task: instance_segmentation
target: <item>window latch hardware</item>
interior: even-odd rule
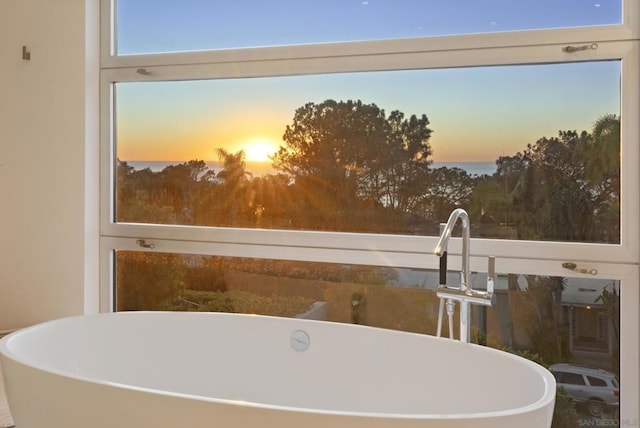
[[[135,71],[139,74],[145,76],[151,76],[155,74],[153,72],[148,70],[145,68],[139,68]]]
[[[595,50],[599,47],[597,43],[591,43],[590,45],[572,46],[571,45],[567,46],[562,49],[564,52],[571,53],[579,51],[588,50]]]
[[[136,242],[137,245],[143,248],[154,249],[155,247],[156,246],[152,243],[147,243],[146,240],[142,239],[138,239]]]
[[[565,262],[561,264],[563,268],[573,271],[577,273],[588,274],[596,276],[598,273],[597,269],[593,268],[589,269],[582,268],[578,268],[577,264],[572,262]]]

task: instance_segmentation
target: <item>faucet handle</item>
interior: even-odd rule
[[[488,259],[487,288],[487,292],[491,294],[494,292],[495,284],[495,257],[493,256],[489,256]]]
[[[439,284],[442,285],[446,285],[447,283],[447,260],[448,254],[446,250],[442,253],[442,254],[439,259]]]

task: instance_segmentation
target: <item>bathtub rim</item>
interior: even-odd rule
[[[47,328],[51,325],[63,322],[70,322],[91,317],[103,318],[114,316],[162,316],[166,314],[179,314],[183,316],[208,316],[229,318],[244,317],[276,319],[306,324],[320,323],[345,326],[356,329],[371,329],[423,338],[430,340],[449,342],[451,339],[423,334],[368,326],[326,321],[281,317],[265,315],[217,312],[143,311],[132,311],[128,312],[113,312],[62,317],[17,330],[0,339],[0,369],[4,370],[1,360],[6,358],[17,364],[42,372],[82,382],[146,393],[233,406],[250,407],[266,410],[366,418],[389,419],[436,420],[446,419],[451,420],[486,419],[532,414],[543,411],[555,402],[556,392],[555,378],[546,368],[535,362],[508,352],[476,344],[453,341],[452,346],[477,348],[481,352],[487,352],[525,364],[541,375],[544,386],[544,394],[537,400],[527,405],[509,409],[485,412],[447,414],[449,413],[392,413],[336,410],[294,406],[279,405],[212,397],[201,395],[160,390],[84,376],[40,364],[27,361],[9,349],[11,342],[20,335]],[[5,383],[7,378],[5,371]]]

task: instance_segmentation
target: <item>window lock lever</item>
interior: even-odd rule
[[[569,53],[573,53],[578,51],[589,50],[595,50],[599,47],[597,43],[590,43],[592,44],[588,44],[579,46],[571,46],[573,45],[566,46],[561,49],[565,52]]]
[[[563,268],[573,271],[577,273],[588,274],[596,276],[598,273],[597,269],[593,268],[589,269],[583,268],[578,268],[577,264],[573,262],[565,262],[561,264]]]
[[[152,243],[147,243],[147,241],[143,239],[138,239],[136,242],[137,245],[143,248],[154,249],[155,247],[156,246]]]

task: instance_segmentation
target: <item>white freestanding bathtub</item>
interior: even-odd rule
[[[466,427],[481,428],[520,427],[550,427],[556,390],[554,378],[545,368],[519,357],[484,347],[428,336],[346,324],[248,315],[208,313],[133,312],[82,316],[56,320],[18,331],[0,340],[0,351],[10,407],[18,428],[249,427],[343,428]]]

